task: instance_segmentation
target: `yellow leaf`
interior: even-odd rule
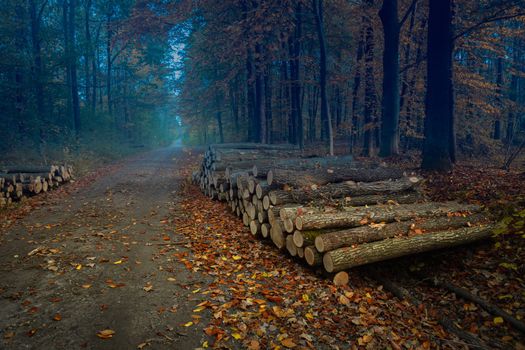
[[[99,331],[97,334],[98,337],[102,339],[108,339],[112,338],[115,333],[115,331],[110,329],[104,329],[106,330]]]
[[[308,302],[309,300],[309,296],[307,294],[303,294],[302,297],[303,301]]]
[[[281,339],[281,344],[287,348],[293,348],[297,346],[293,341],[291,338],[286,338],[282,340]]]
[[[199,288],[193,291],[191,292],[194,294],[198,293],[201,289]]]
[[[496,324],[496,325],[504,323],[504,321],[502,317],[495,317],[493,320],[494,324]]]
[[[82,288],[87,289],[89,289],[91,286],[91,284],[84,284],[83,283]]]
[[[232,336],[234,338],[237,340],[241,339],[243,337],[238,333],[233,333]]]
[[[234,261],[235,259],[236,261],[242,259],[242,257],[238,255],[235,255],[232,257]]]
[[[339,298],[339,303],[347,306],[350,304],[350,300],[345,296],[344,295],[340,295]]]
[[[113,262],[113,264],[121,264],[122,262],[122,260],[118,260],[118,261]]]
[[[306,313],[305,316],[308,320],[312,321],[314,318],[314,316],[310,313]]]
[[[192,311],[194,312],[200,312],[206,308],[202,306],[199,307],[197,307],[197,308]]]
[[[193,323],[191,320],[189,323],[188,321],[185,325],[184,323],[184,327],[189,327],[193,325]]]
[[[74,268],[77,270],[81,270],[82,266],[83,265],[79,264]]]
[[[209,347],[208,342],[209,341],[205,341],[202,345],[203,348],[208,348]]]

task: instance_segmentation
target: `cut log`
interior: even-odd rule
[[[341,271],[334,275],[333,282],[335,286],[341,286],[348,285],[349,281],[349,277],[348,273],[344,271]]]
[[[247,228],[250,224],[251,220],[248,214],[244,211],[242,213],[242,219],[244,226],[247,226]]]
[[[263,224],[268,222],[268,212],[265,210],[258,210],[257,215],[259,223]]]
[[[327,272],[336,272],[348,269],[353,267],[413,254],[449,247],[470,243],[474,241],[489,238],[494,227],[493,225],[484,225],[476,227],[464,228],[451,231],[442,231],[414,236],[413,237],[393,238],[371,243],[366,243],[356,247],[347,247],[341,248],[324,253],[323,264]]]
[[[295,230],[295,225],[293,220],[288,218],[287,218],[283,220],[282,219],[284,230],[288,233],[293,233]]]
[[[406,235],[411,232],[416,233],[420,233],[428,231],[445,230],[474,225],[487,220],[483,214],[476,214],[469,216],[456,216],[448,217],[428,218],[424,220],[417,220],[414,222],[396,222],[388,224],[375,224],[363,226],[346,230],[335,231],[328,233],[320,234],[315,237],[315,245],[318,251],[322,253],[342,247],[348,247],[359,244],[377,241],[402,235]],[[295,241],[298,246],[299,239]]]
[[[332,229],[323,229],[325,230],[300,231],[296,230],[293,234],[294,243],[299,247],[309,246],[310,245],[314,245],[316,237],[328,234],[335,231]]]
[[[311,214],[297,217],[295,221],[298,230],[312,230],[328,228],[348,228],[360,226],[373,222],[383,222],[404,221],[420,217],[442,216],[455,213],[466,213],[477,212],[481,210],[480,206],[462,204],[454,202],[438,203],[433,203],[407,204],[392,206],[382,205],[367,207],[356,207],[352,210],[333,213],[329,213]]]
[[[289,158],[285,159],[279,158],[269,162],[259,163],[260,165],[254,167],[254,172],[261,174],[265,174],[275,169],[294,170],[298,171],[305,170],[317,170],[322,168],[324,169],[332,167],[355,167],[359,164],[354,161],[352,156],[341,156],[339,157],[319,157],[297,158]]]
[[[323,256],[316,250],[314,246],[308,246],[304,248],[304,257],[309,266],[321,266],[323,262]]]
[[[263,238],[267,238],[270,237],[271,228],[270,224],[265,223],[261,225],[261,234]]]
[[[301,171],[278,169],[270,170],[267,175],[267,182],[270,186],[274,183],[282,185],[288,185],[297,188],[317,186],[325,185],[329,183],[336,183],[344,181],[365,182],[381,181],[401,178],[404,174],[403,170],[387,168],[376,168],[370,169],[341,167],[333,169],[317,169]]]
[[[293,190],[289,191],[279,190],[270,191],[268,195],[272,205],[280,205],[288,203],[296,203],[303,204],[311,202],[319,203],[332,201],[335,199],[344,199],[344,204],[353,206],[360,205],[365,205],[377,203],[385,203],[389,201],[400,203],[410,203],[420,199],[420,195],[410,193],[409,191],[413,189],[421,182],[419,178],[415,177],[410,177],[392,181],[381,181],[369,183],[357,183],[350,181],[326,185],[313,190]]]
[[[263,150],[298,150],[298,146],[290,144],[273,144],[251,143],[222,143],[220,144],[212,144],[208,146],[209,151],[210,150],[233,149],[242,149]]]
[[[304,247],[299,247],[295,248],[297,249],[297,256],[300,258],[304,258]]]
[[[274,223],[272,224],[270,233],[272,241],[278,249],[282,249],[285,247],[286,243],[286,239],[285,235],[283,231],[282,222],[280,219],[276,219]]]
[[[54,173],[59,167],[51,165],[49,166],[42,166],[22,165],[0,165],[0,172],[13,174],[16,173]]]
[[[256,236],[261,235],[261,224],[256,220],[252,220],[250,223],[250,230],[252,234],[252,235]]]
[[[293,256],[297,256],[297,248],[294,243],[292,237],[292,235],[288,235],[287,237],[286,235],[286,248],[290,255]]]

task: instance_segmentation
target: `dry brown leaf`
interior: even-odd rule
[[[115,331],[111,329],[105,329],[103,330],[102,330],[97,333],[97,337],[101,338],[102,339],[108,339],[112,338],[115,333]]]

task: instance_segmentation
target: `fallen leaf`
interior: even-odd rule
[[[185,325],[184,323],[184,327],[189,327],[193,325],[193,323],[191,320],[189,323],[188,321]]]
[[[6,332],[3,337],[5,338],[3,339],[10,339],[14,337],[15,335],[15,333],[13,332]]]
[[[502,317],[496,317],[493,319],[493,323],[497,325],[504,323],[504,321]]]
[[[297,344],[295,344],[291,338],[286,338],[282,340],[281,339],[281,344],[287,348],[293,348],[297,346]]]
[[[260,350],[260,345],[258,341],[256,340],[252,340],[248,345],[248,350]]]
[[[59,321],[63,318],[62,317],[60,313],[56,313],[53,318],[53,320],[58,321]]]
[[[102,330],[97,333],[97,337],[101,338],[102,339],[108,339],[112,338],[115,333],[115,331],[110,329],[105,329],[103,330]]]

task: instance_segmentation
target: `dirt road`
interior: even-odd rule
[[[170,349],[191,349],[200,347],[203,341],[205,318],[192,318],[192,311],[199,302],[199,294],[192,292],[206,282],[206,276],[188,273],[184,266],[174,261],[173,256],[186,250],[182,236],[176,236],[169,214],[177,205],[177,192],[181,179],[176,176],[177,163],[182,153],[180,149],[168,148],[144,154],[126,162],[117,170],[59,201],[54,205],[45,205],[32,212],[0,235],[0,349],[135,349],[139,348]],[[191,321],[192,327],[183,326]]]

